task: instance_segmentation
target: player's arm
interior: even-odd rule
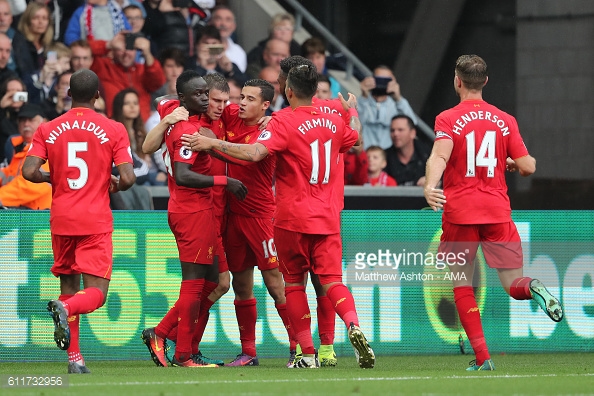
[[[260,143],[246,144],[229,143],[225,141],[209,138],[199,134],[197,135],[193,135],[191,140],[182,138],[183,143],[195,151],[206,151],[215,150],[223,154],[234,158],[251,162],[257,162],[263,160],[269,153],[267,147]]]
[[[433,210],[437,211],[439,209],[446,203],[446,198],[443,194],[443,190],[436,188],[442,176],[453,149],[453,141],[450,139],[439,139],[434,142],[432,152],[426,163],[426,171],[424,189],[424,194],[427,202]]]
[[[536,168],[536,162],[535,158],[529,155],[527,155],[515,159],[507,158],[506,163],[506,167],[508,171],[512,172],[519,171],[520,175],[524,177],[530,176],[535,172]]]
[[[362,132],[362,125],[359,119],[358,114],[357,107],[358,105],[356,96],[349,92],[348,95],[348,100],[345,100],[341,93],[339,93],[339,99],[343,107],[347,112],[349,116],[349,126],[353,129],[357,131],[359,136],[357,141],[353,147],[358,148],[362,147],[363,144],[361,130]]]
[[[226,186],[226,189],[235,195],[239,200],[243,200],[247,194],[247,189],[243,183],[236,179],[225,176],[210,176],[197,173],[191,170],[191,164],[183,162],[176,162],[174,164],[174,170],[175,180],[177,185],[192,188],[208,188],[217,185],[222,185]]]
[[[27,156],[22,169],[22,174],[25,179],[31,182],[36,183],[43,183],[45,182],[50,183],[50,179],[49,172],[46,171],[40,168],[46,161],[40,157],[32,156]]]
[[[129,163],[124,163],[117,165],[117,167],[120,177],[118,178],[112,175],[111,178],[110,188],[109,191],[113,193],[113,192],[122,191],[128,190],[136,181],[136,176],[134,173],[133,165]]]
[[[189,119],[189,114],[186,108],[182,107],[178,107],[172,112],[163,118],[146,136],[142,146],[142,149],[145,154],[151,154],[157,151],[161,146],[165,131],[172,125],[180,121]]]

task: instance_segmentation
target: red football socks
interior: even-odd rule
[[[209,311],[214,303],[208,297],[218,284],[210,281],[205,281],[202,296],[198,321],[195,328],[192,341],[192,354],[198,353],[199,349],[199,344],[203,336],[209,317]]]
[[[288,334],[290,347],[290,350],[295,350],[298,343],[296,339],[293,327],[291,327],[286,307],[286,303],[284,304],[275,304],[275,306]]]
[[[477,365],[482,365],[484,361],[490,358],[483,331],[481,321],[479,309],[478,309],[472,286],[462,286],[453,288],[456,307],[463,327],[475,353]]]
[[[239,328],[241,344],[242,344],[242,353],[255,357],[256,355],[256,332],[257,310],[256,306],[257,302],[255,298],[245,300],[235,300],[234,302],[237,320]]]
[[[510,296],[516,300],[527,300],[532,299],[532,295],[530,291],[530,283],[533,279],[529,277],[516,278],[512,283],[512,285],[510,288]]]
[[[158,325],[154,329],[156,335],[161,338],[165,339],[166,338],[176,342],[177,340],[177,328],[178,324],[179,312],[177,306],[179,299],[173,306],[166,314]]]
[[[181,282],[180,295],[178,302],[176,304],[179,312],[178,327],[178,334],[176,346],[175,359],[180,362],[184,362],[191,357],[192,347],[192,339],[199,313],[201,301],[202,292],[204,285],[204,279],[193,279],[191,280],[184,280]]]
[[[340,317],[348,328],[351,322],[358,326],[359,324],[355,306],[355,303],[351,293],[345,285],[341,283],[336,283],[327,290],[326,295],[330,301],[335,311]]]
[[[68,318],[68,324],[70,331],[70,344],[68,350],[67,348],[69,362],[77,362],[80,364],[84,365],[84,361],[82,355],[80,354],[79,337],[79,323],[80,315],[70,315]],[[59,296],[59,300],[63,302],[74,296],[70,295],[63,294]]]
[[[298,342],[301,347],[303,354],[315,354],[315,351],[311,331],[311,315],[305,291],[305,286],[289,286],[285,288],[286,303],[288,316]]]
[[[79,314],[88,314],[101,307],[104,301],[104,294],[99,288],[93,287],[89,287],[77,292],[74,296],[63,302],[64,306],[68,312],[69,317]]]
[[[317,297],[317,309],[318,331],[321,345],[333,345],[335,334],[335,323],[336,313],[330,300],[326,295],[321,297]]]

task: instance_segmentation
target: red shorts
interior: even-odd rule
[[[488,266],[492,268],[504,268],[508,269],[521,268],[523,265],[523,255],[522,251],[521,240],[514,222],[510,220],[508,223],[486,224],[466,225],[454,224],[443,221],[442,226],[443,231],[439,248],[439,252],[444,254],[453,253],[458,257],[462,257],[467,263],[473,263],[479,244],[480,244]]]
[[[232,213],[229,213],[228,217],[226,234],[224,243],[228,253],[228,265],[231,272],[241,272],[251,268],[258,267],[260,271],[273,269],[278,267],[278,261],[274,238],[272,218],[257,218],[244,216]]]
[[[175,237],[178,249],[180,262],[184,262],[209,265],[213,263],[215,255],[219,257],[219,268],[222,265],[226,266],[226,260],[219,231],[219,227],[212,210],[205,210],[200,212],[190,213],[168,213],[168,220],[170,228]]]
[[[323,235],[315,234],[306,234],[275,227],[274,232],[275,240],[278,246],[277,250],[280,264],[279,268],[282,273],[286,283],[301,283],[305,275],[310,269],[320,277],[320,282],[323,284],[334,282],[342,282],[342,243],[340,234]]]
[[[227,225],[227,219],[228,215],[226,213],[221,216],[214,216],[219,225],[219,239],[221,240],[221,244],[224,252],[226,252],[222,237],[225,233]],[[229,271],[228,262],[226,258],[224,260],[219,260],[219,273],[223,273]]]
[[[107,233],[77,236],[68,236],[52,234],[52,246],[54,254],[54,264],[50,271],[57,277],[61,275],[88,274],[110,280],[112,271],[112,255],[113,251],[112,238],[112,232]]]

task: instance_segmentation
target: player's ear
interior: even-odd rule
[[[488,80],[488,76],[486,76],[485,83],[484,81],[483,87],[487,84]]]
[[[265,110],[267,110],[270,106],[270,101],[264,101],[262,105],[262,109]]]

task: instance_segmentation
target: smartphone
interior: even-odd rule
[[[27,102],[28,100],[28,92],[16,92],[13,96],[13,102]]]
[[[387,87],[389,82],[393,79],[389,77],[384,77],[374,76],[375,82],[376,85],[374,89],[372,89],[372,95],[378,95],[378,96],[387,94]]]
[[[127,50],[131,50],[135,49],[135,41],[138,36],[139,38],[139,34],[135,33],[125,33],[125,49]]]
[[[209,55],[213,56],[217,56],[223,53],[224,52],[224,48],[223,44],[207,44],[206,47],[207,47],[209,51]]]
[[[48,51],[47,54],[47,61],[53,62],[57,61],[57,52],[55,51]]]

